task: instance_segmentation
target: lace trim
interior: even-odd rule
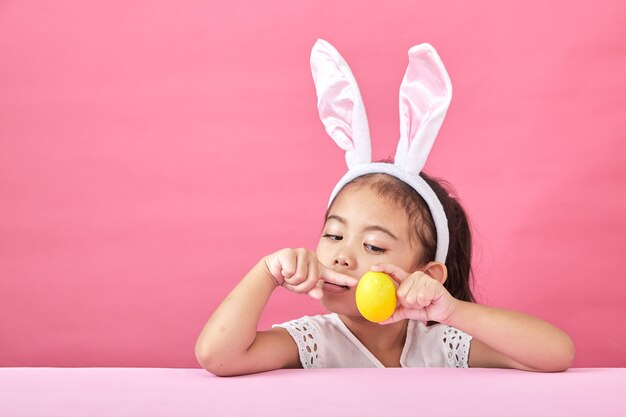
[[[447,367],[462,368],[468,368],[468,360],[470,344],[472,337],[454,328],[449,328],[444,331],[442,340],[444,345],[444,350],[446,354]]]
[[[302,318],[285,323],[281,326],[285,327],[297,344],[299,351],[300,360],[304,368],[315,368],[318,361],[318,332],[316,327],[311,324],[308,320]]]

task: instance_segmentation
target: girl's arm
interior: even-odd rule
[[[571,366],[575,353],[575,349],[572,341],[568,335],[556,327],[544,321],[522,313],[457,300],[453,313],[445,323],[473,336],[470,350],[469,367],[504,367],[535,371],[552,372],[564,371]]]
[[[475,367],[502,367],[536,371],[553,372],[566,370],[572,363],[575,352],[573,342],[566,333],[544,321],[522,313],[480,305],[455,299],[441,283],[446,279],[446,267],[439,263],[431,262],[428,269],[436,279],[420,270],[410,274],[391,263],[372,266],[372,270],[386,272],[400,284],[397,293],[399,305],[391,318],[382,324],[408,319],[439,322],[456,328],[474,337],[470,348],[469,365]]]
[[[216,375],[223,376],[254,373],[275,369],[300,366],[299,357],[296,344],[286,330],[277,328],[264,332],[257,332],[258,321],[265,306],[277,284],[267,268],[263,258],[243,279],[224,300],[206,323],[197,340],[195,347],[196,358],[203,368]]]
[[[274,289],[281,285],[296,293],[306,293],[317,299],[322,298],[322,290],[316,286],[321,279],[340,285],[356,286],[358,280],[329,270],[320,264],[314,252],[304,249],[283,249],[262,259],[243,279],[224,300],[206,323],[197,340],[195,348],[196,358],[203,368],[216,375],[224,376],[254,373],[282,368],[292,368],[301,366],[296,343],[285,329],[277,328],[257,333],[259,318]]]

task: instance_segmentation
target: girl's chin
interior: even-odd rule
[[[358,311],[354,297],[349,297],[347,293],[337,294],[327,293],[325,292],[323,298],[322,296],[321,302],[325,309],[333,313],[352,317],[353,316],[360,316],[360,313]]]

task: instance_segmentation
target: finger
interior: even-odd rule
[[[301,294],[304,293],[313,298],[320,300],[323,296],[323,292],[321,288],[317,285],[313,286],[313,287],[308,289],[304,289],[300,283],[299,288],[286,283],[283,286],[287,289],[292,292]]]
[[[421,321],[425,323],[428,321],[428,316],[425,310],[414,310],[405,308],[401,306],[394,311],[392,316],[388,319],[378,324],[384,325],[394,323],[402,320],[409,319],[414,320]]]
[[[324,281],[335,284],[343,286],[353,287],[358,284],[358,280],[345,274],[333,271],[320,264],[319,266],[320,276]]]
[[[401,283],[396,293],[398,299],[402,301],[403,300],[405,300],[410,291],[414,286],[416,281],[415,279],[407,279]]]
[[[309,264],[306,252],[298,251],[296,257],[296,267],[295,271],[291,277],[285,279],[286,282],[293,286],[297,286],[301,284],[307,280],[309,269]]]
[[[308,267],[307,280],[311,280],[317,284],[319,283],[320,279],[320,272],[319,263],[316,258],[314,258],[309,260]]]
[[[324,281],[321,280],[317,281],[317,285],[306,294],[316,299],[317,300],[321,300],[324,295],[324,291],[322,291],[322,285],[324,285]]]
[[[430,305],[439,298],[440,298],[441,294],[439,290],[439,285],[432,281],[426,281],[423,286],[418,293],[416,301],[421,306],[426,307]]]
[[[281,274],[284,281],[286,281],[293,276],[296,271],[297,256],[294,256],[293,251],[287,251],[289,252],[279,255],[279,259],[281,267]]]
[[[420,308],[424,307],[418,303],[418,296],[423,288],[428,282],[429,277],[422,272],[418,271],[414,273],[401,284],[397,294],[399,300],[402,305],[408,308]]]
[[[320,280],[318,268],[318,263],[316,259],[308,261],[307,270],[305,279],[300,283],[296,285],[293,285],[294,292],[307,293],[311,290],[317,286]],[[316,291],[313,292],[316,293]]]
[[[400,283],[406,279],[410,274],[395,265],[387,263],[382,263],[380,264],[376,264],[371,267],[370,270],[376,272],[383,272],[389,275],[396,282]]]
[[[416,287],[414,287],[412,291],[410,291],[404,299],[405,300],[401,304],[407,308],[414,309],[420,309],[425,307],[418,302],[418,298],[420,293],[420,290]]]
[[[383,325],[395,323],[402,320],[409,319],[409,314],[408,314],[410,310],[406,309],[403,307],[398,307],[394,312],[391,317],[384,321],[379,323],[379,324]]]
[[[417,291],[414,287],[413,290],[409,292],[409,293],[402,297],[398,297],[399,304],[403,307],[409,309],[420,309],[423,307],[418,304],[417,299]]]
[[[307,296],[308,295],[313,298],[318,300],[322,299],[323,295],[323,293],[322,289],[317,286],[315,286],[315,287],[307,292]]]

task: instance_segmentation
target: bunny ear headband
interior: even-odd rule
[[[427,203],[436,226],[437,238],[436,261],[445,263],[449,244],[448,221],[439,199],[428,184],[419,174],[424,166],[451,101],[451,81],[435,49],[430,44],[420,44],[409,49],[409,64],[400,87],[399,105],[400,109],[400,136],[394,163],[373,163],[371,159],[371,149],[369,129],[364,105],[355,79],[348,65],[335,48],[326,41],[318,39],[311,52],[311,67],[318,99],[317,103],[320,117],[328,134],[345,153],[348,171],[340,180],[332,192],[329,205],[338,193],[348,182],[362,175],[373,173],[383,173],[396,177],[414,188]]]

